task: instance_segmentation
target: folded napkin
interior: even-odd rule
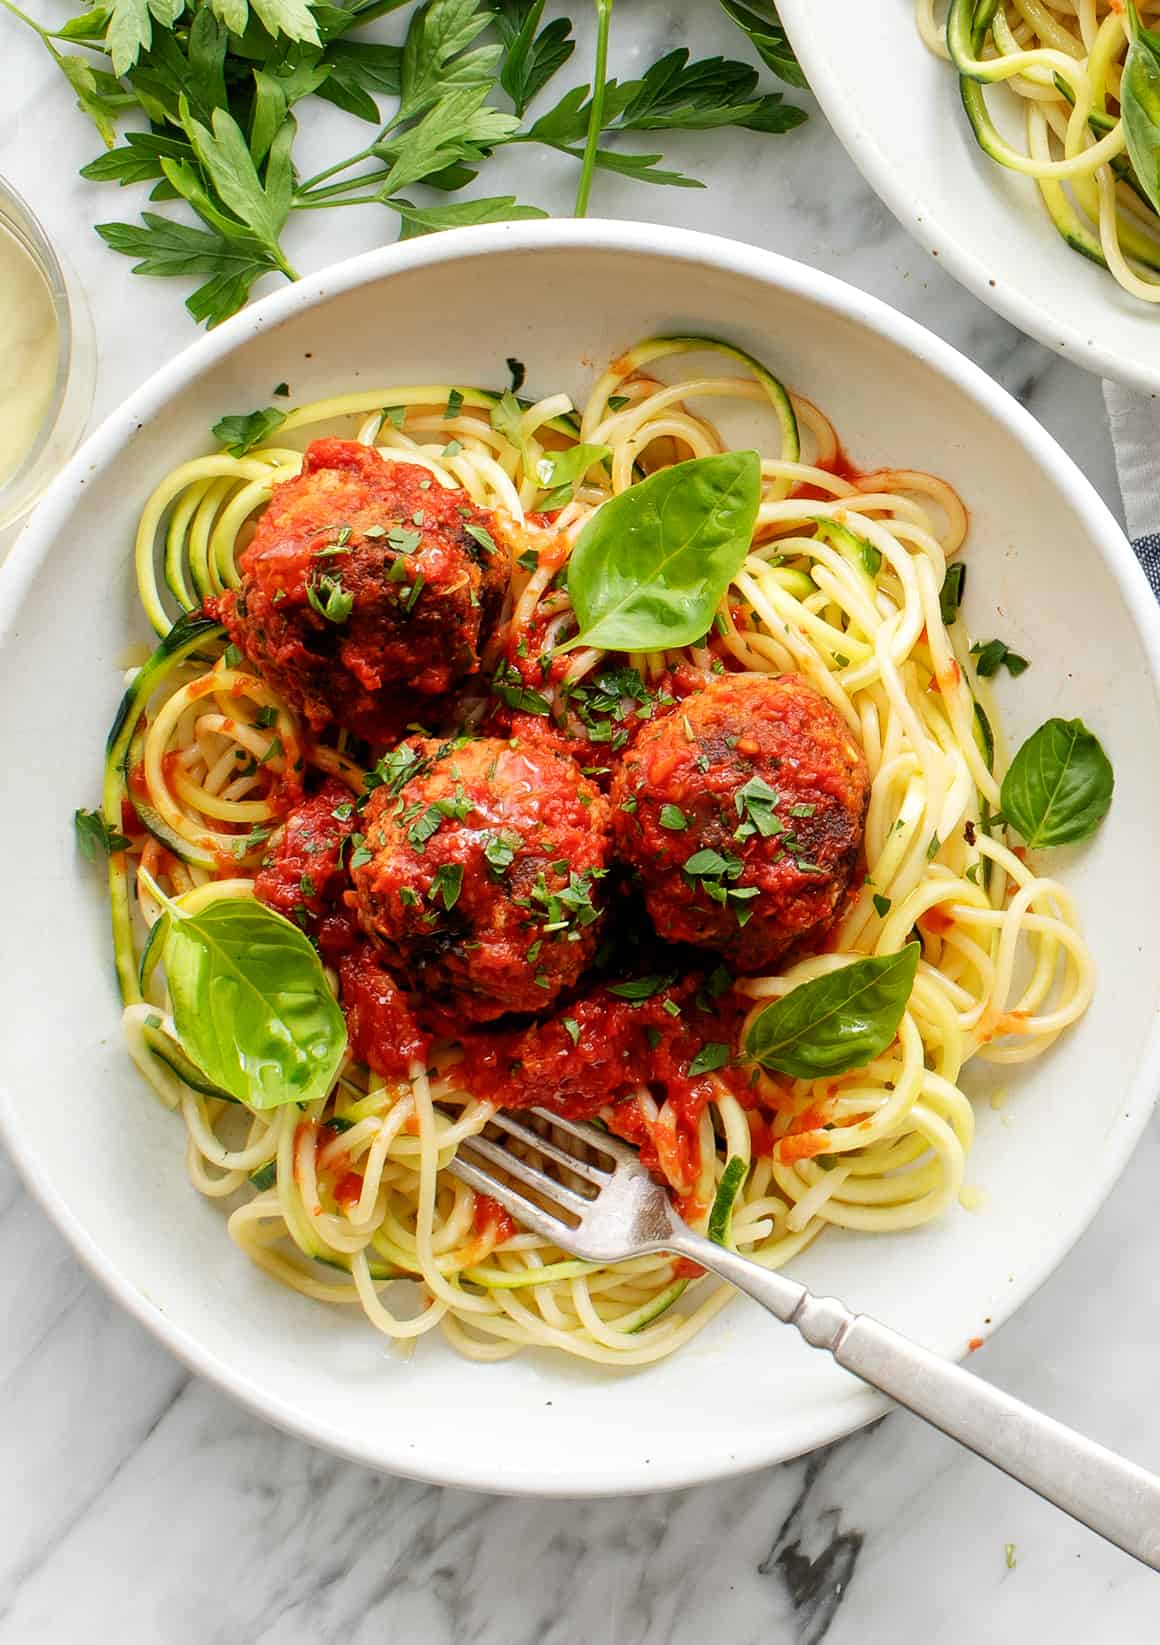
[[[1160,396],[1144,394],[1105,380],[1103,387],[1128,533],[1137,556],[1155,594],[1160,598]]]

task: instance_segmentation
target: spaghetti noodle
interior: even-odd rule
[[[1039,1056],[1087,1007],[1094,976],[1067,890],[1022,859],[993,821],[1006,757],[986,680],[978,676],[952,590],[969,523],[960,499],[942,479],[903,469],[854,474],[827,418],[740,351],[702,339],[665,338],[629,350],[600,376],[579,416],[560,393],[520,407],[518,427],[503,426],[494,395],[439,384],[343,395],[291,411],[271,441],[237,458],[222,452],[181,464],[156,489],[141,518],[136,557],[142,604],[162,643],[131,682],[110,739],[104,817],[124,832],[109,855],[114,927],[129,1052],[157,1093],[184,1121],[189,1175],[201,1194],[230,1202],[229,1235],[269,1276],[317,1301],[357,1304],[382,1333],[402,1345],[436,1328],[463,1354],[489,1361],[538,1345],[609,1365],[643,1365],[679,1349],[721,1309],[731,1293],[662,1255],[601,1267],[568,1258],[441,1169],[461,1141],[486,1127],[496,1108],[464,1088],[458,1047],[444,1040],[400,1078],[378,1076],[349,1057],[325,1099],[258,1111],[222,1099],[181,1051],[155,942],[164,896],[190,914],[221,899],[249,899],[289,774],[338,780],[357,802],[367,774],[344,735],[312,737],[291,707],[243,662],[201,606],[240,582],[236,559],[274,486],[300,471],[298,441],[342,431],[498,512],[539,552],[516,562],[491,661],[535,622],[557,634],[570,609],[559,573],[583,526],[606,500],[666,463],[728,449],[711,415],[715,401],[772,414],[777,444],[761,463],[761,500],[751,547],[705,640],[678,653],[628,657],[646,682],[679,667],[707,680],[724,670],[800,676],[829,702],[864,753],[872,781],[861,880],[848,899],[827,951],[734,984],[753,1018],[772,1000],[861,956],[892,954],[918,932],[923,954],[896,1040],[867,1066],[827,1079],[793,1079],[756,1068],[745,1094],[710,1070],[710,1098],[690,1120],[644,1085],[626,1098],[690,1218],[706,1227],[730,1162],[731,1243],[763,1265],[782,1266],[831,1225],[868,1233],[913,1229],[946,1211],[961,1193],[974,1122],[959,1076],[970,1059],[1012,1063]],[[551,510],[542,512],[556,455],[583,442],[609,450]],[[567,723],[575,685],[601,668],[603,653],[587,647],[569,653],[566,676],[543,687],[559,720]],[[701,363],[713,349],[742,369],[719,376]],[[698,367],[669,378],[668,368],[689,356]],[[670,1145],[684,1122],[685,1154]]]

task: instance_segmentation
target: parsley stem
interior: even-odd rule
[[[302,199],[293,201],[292,210],[330,209],[353,204],[390,204],[377,195],[354,196],[345,195],[336,198]]]
[[[367,159],[373,157],[374,149],[372,145],[342,161],[338,162],[298,185],[298,193],[303,194],[311,190],[317,185]],[[0,0],[0,4],[9,4],[11,0]],[[380,141],[389,127],[375,140]]]
[[[48,43],[48,32],[32,18],[10,0],[0,0],[0,4],[11,13],[40,35]]]
[[[597,27],[593,87],[588,128],[575,206],[575,216],[582,217],[587,213],[602,128],[605,99],[608,49],[613,0],[596,0]]]
[[[358,175],[322,188],[307,189],[300,187],[296,190],[293,205],[311,204],[328,200],[332,197],[384,180],[390,173],[390,168],[382,168],[376,171]]]

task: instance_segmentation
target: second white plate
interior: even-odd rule
[[[928,52],[916,31],[913,0],[826,0],[780,0],[780,15],[824,113],[870,185],[912,235],[976,296],[1031,336],[1085,368],[1149,392],[1160,392],[1160,310],[1127,295],[1107,272],[1068,249],[1048,219],[1033,181],[1002,169],[978,149],[961,104],[954,69]],[[1002,95],[993,96],[997,120],[1002,118]]]

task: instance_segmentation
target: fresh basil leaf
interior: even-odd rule
[[[913,988],[920,951],[919,943],[910,943],[897,953],[862,959],[800,985],[768,1005],[753,1022],[745,1039],[745,1055],[762,1066],[796,1078],[811,1079],[836,1075],[865,1066],[885,1051],[894,1040]]]
[[[462,888],[465,868],[459,863],[441,865],[437,870],[432,883],[431,896],[432,900],[441,899],[445,910],[450,911],[458,901]]]
[[[98,851],[103,855],[126,850],[131,842],[124,834],[110,827],[97,811],[79,809],[74,812],[74,825],[78,847],[87,861],[95,861]]]
[[[595,463],[607,462],[611,456],[610,449],[602,445],[581,443],[561,451],[546,452],[536,465],[536,478],[541,487],[550,494],[540,506],[549,509],[564,506],[572,497],[575,486]]]
[[[217,440],[226,447],[230,455],[240,458],[262,443],[285,422],[287,414],[271,406],[245,414],[233,414],[225,416],[213,425],[212,432]]]
[[[290,1101],[309,1103],[329,1092],[346,1053],[347,1031],[341,1010],[328,985],[321,961],[304,933],[264,904],[247,899],[220,899],[193,916],[170,914],[163,955],[177,1033],[189,1056],[212,1082],[255,1109],[268,1109]]]
[[[748,36],[761,59],[783,82],[799,88],[808,89],[805,77],[772,0],[747,0],[747,4],[740,4],[735,0],[721,0],[724,11]]]
[[[984,678],[994,676],[1002,665],[1013,677],[1017,677],[1026,671],[1030,665],[1027,659],[1011,651],[1004,641],[997,638],[987,642],[977,642],[970,647],[970,656],[974,658],[977,673]]]
[[[1005,820],[1019,832],[1030,848],[1055,846],[1082,840],[1093,834],[1108,811],[1113,796],[1114,776],[1111,763],[1095,735],[1079,720],[1050,719],[1037,729],[1018,751],[1001,785],[1000,804]]]
[[[1160,36],[1142,25],[1132,0],[1128,0],[1127,10],[1130,37],[1123,68],[1120,90],[1121,115],[1128,152],[1137,179],[1155,209],[1160,211]]]
[[[684,461],[658,472],[602,504],[583,529],[568,562],[567,586],[581,630],[568,646],[581,644],[626,651],[660,650],[691,644],[709,629],[714,610],[749,551],[760,499],[760,460],[753,450]]]

